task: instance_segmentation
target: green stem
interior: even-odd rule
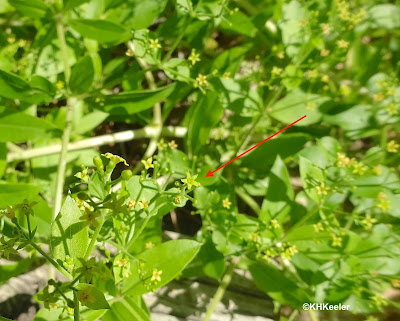
[[[310,317],[311,321],[319,321],[319,320],[316,314],[313,310],[308,310],[308,313]]]
[[[56,268],[70,280],[74,279],[73,278],[72,275],[68,272],[55,261],[46,253],[35,243],[31,241],[30,240],[29,244],[44,257]]]
[[[210,304],[203,319],[203,321],[209,321],[217,305],[221,300],[232,278],[233,273],[235,268],[238,261],[234,260],[228,267],[222,280]]]
[[[84,256],[84,258],[85,262],[88,258],[93,249],[94,246],[100,231],[105,221],[101,220],[95,230],[88,248],[87,249]]]
[[[53,210],[52,215],[52,221],[54,221],[56,216],[59,212],[61,208],[62,199],[63,195],[63,190],[65,179],[65,172],[67,160],[68,145],[70,140],[70,136],[72,131],[72,123],[74,111],[73,105],[75,104],[75,100],[67,99],[65,127],[62,139],[61,149],[56,180],[56,186],[55,193]],[[64,31],[63,19],[62,15],[58,15],[54,18],[56,19],[56,24],[57,34],[62,55],[63,59],[64,69],[64,73],[66,84],[66,88],[68,88],[68,84],[70,77],[71,72],[70,67],[68,63],[68,54]]]
[[[132,239],[128,243],[127,248],[128,250],[131,246],[138,238],[143,231],[152,216],[149,214],[148,214],[145,220],[141,226],[137,233],[135,233]]]
[[[33,238],[32,237],[31,228],[29,214],[26,214],[28,229],[29,239]]]
[[[259,215],[261,211],[260,207],[256,201],[249,195],[248,195],[242,187],[235,187],[235,191],[238,196],[254,211],[257,215]]]
[[[79,301],[77,293],[74,291],[73,290],[74,299],[74,303],[75,307],[74,308],[74,321],[80,321],[80,316]]]

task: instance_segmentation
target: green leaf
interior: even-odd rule
[[[91,102],[91,105],[95,108],[103,110],[113,115],[131,115],[150,108],[155,104],[161,101],[167,97],[171,94],[176,84],[172,84],[167,86],[162,87],[155,90],[145,90],[125,92],[118,94],[104,96],[104,100]]]
[[[71,71],[71,76],[69,86],[72,92],[78,94],[84,93],[88,91],[91,86],[94,79],[94,69],[92,60],[89,56],[85,56],[79,61],[74,65]]]
[[[54,130],[56,127],[49,122],[43,119],[36,117],[31,116],[27,114],[20,112],[22,113],[8,113],[0,114],[0,142],[14,142],[14,143],[27,141],[28,140],[34,140],[40,138],[49,133],[49,131]]]
[[[69,21],[70,26],[82,35],[83,37],[96,40],[100,43],[117,42],[122,42],[128,40],[130,36],[129,32],[125,28],[118,24],[106,20],[77,19]]]
[[[63,0],[64,5],[64,9],[67,10],[77,7],[85,3],[91,1],[89,0]]]
[[[318,122],[321,118],[321,107],[330,101],[330,98],[316,94],[306,93],[299,89],[295,89],[279,101],[272,106],[272,110],[269,114],[274,118],[285,124],[290,124],[305,115],[308,116],[294,125],[296,126],[306,126]]]
[[[284,134],[283,136],[279,136],[275,139],[269,140],[258,147],[243,157],[242,163],[242,167],[252,168],[256,170],[265,171],[269,169],[269,165],[273,164],[275,160],[277,155],[278,155],[283,159],[291,155],[293,155],[302,149],[305,143],[310,140],[311,137],[309,135],[298,133],[292,134]]]
[[[8,2],[24,15],[33,18],[40,18],[44,16],[50,11],[48,7],[46,5],[44,1],[40,0],[8,0]]]
[[[0,208],[4,208],[21,203],[25,199],[29,200],[36,196],[39,191],[39,187],[35,185],[25,184],[21,183],[17,184],[8,184],[0,183]]]
[[[93,130],[95,128],[103,122],[109,115],[108,113],[105,113],[101,111],[96,110],[92,112],[79,118],[76,124],[74,124],[74,128],[76,133],[83,134]]]
[[[400,8],[398,5],[390,4],[380,4],[372,7],[369,11],[368,16],[374,27],[379,27],[384,28],[389,30],[394,29],[400,28]]]
[[[287,169],[283,161],[278,155],[273,166],[272,167],[269,176],[268,190],[262,205],[262,212],[260,215],[260,219],[267,223],[272,219],[277,219],[281,224],[291,208],[294,196],[294,192],[290,181],[290,177]]]
[[[254,37],[257,31],[257,29],[254,25],[249,17],[241,11],[237,11],[231,15],[227,15],[225,19],[221,21],[220,27],[224,32],[237,34],[244,35],[250,37]]]
[[[123,291],[138,295],[146,293],[156,289],[164,285],[174,279],[196,255],[202,245],[196,241],[188,240],[175,240],[162,243],[136,256],[137,260],[131,260],[131,268],[132,276],[126,280],[123,286]],[[153,274],[153,269],[157,269],[158,271],[162,271],[161,277],[161,281],[153,284],[150,280]],[[138,262],[145,264],[140,267]],[[142,272],[139,276],[138,269]]]
[[[61,210],[52,224],[52,230],[50,243],[54,259],[64,262],[67,255],[73,259],[82,258],[85,254],[88,244],[88,228],[80,218],[82,214],[75,201],[68,195]]]
[[[108,19],[122,24],[130,29],[134,29],[136,30],[143,29],[149,27],[154,20],[162,13],[167,3],[167,0],[148,0],[144,1],[140,0],[124,0],[119,6],[114,9],[108,10]]]
[[[310,302],[309,298],[305,292],[299,287],[297,283],[284,272],[270,265],[258,263],[254,263],[249,266],[249,270],[257,286],[275,300],[292,306],[299,307],[305,302]]]
[[[102,317],[102,321],[123,321],[127,320],[144,321],[150,321],[150,316],[147,308],[143,299],[139,296],[124,296],[123,299],[113,303],[110,310]]]
[[[316,188],[320,183],[326,181],[322,170],[306,158],[300,157],[300,174],[303,186],[305,191],[309,197],[317,203],[320,203],[320,198],[317,192]]]
[[[51,85],[48,85],[48,81],[41,79],[33,78],[30,84],[15,74],[0,70],[0,96],[10,99],[19,99],[19,100],[34,104],[42,103],[46,103],[50,102],[53,98],[52,93],[47,91],[51,88]],[[42,87],[47,83],[47,88]]]
[[[211,129],[219,122],[224,111],[218,96],[217,92],[208,92],[207,95],[202,95],[191,108],[190,112],[185,115],[188,123],[188,130],[186,142],[190,154],[196,153],[200,148],[201,146],[205,144],[209,136]]]
[[[35,258],[28,258],[20,261],[14,264],[12,264],[0,265],[0,284],[2,284],[11,278],[19,275],[25,272],[28,268],[35,260]]]
[[[104,295],[99,289],[94,286],[90,284],[81,283],[74,287],[78,290],[78,298],[79,296],[79,291],[84,291],[88,293],[89,297],[87,301],[85,302],[85,306],[93,310],[111,309]]]
[[[168,77],[174,80],[182,81],[188,83],[190,83],[190,69],[187,60],[177,58],[173,58],[169,60],[168,61],[168,62],[163,65],[163,68],[165,72]]]

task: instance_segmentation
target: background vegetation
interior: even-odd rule
[[[224,293],[235,269],[248,271],[257,286],[274,300],[276,320],[296,319],[304,302],[350,304],[350,311],[369,321],[381,319],[386,308],[397,309],[399,304],[386,295],[391,288],[400,288],[399,227],[400,218],[399,143],[400,3],[396,1],[294,0],[290,1],[166,0],[1,0],[0,5],[0,205],[0,256],[6,259],[0,267],[0,283],[46,261],[51,264],[48,285],[34,297],[42,306],[35,320],[97,320],[150,320],[150,313],[141,296],[177,278],[207,276],[221,283],[203,320],[208,320]],[[306,114],[307,118],[206,179],[207,173]],[[189,235],[190,239],[162,242],[162,228]],[[282,306],[291,306],[291,317],[280,313]],[[311,311],[308,317],[315,321],[323,314]],[[339,312],[329,312],[328,317],[337,317]]]

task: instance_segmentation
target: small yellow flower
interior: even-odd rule
[[[13,219],[15,216],[15,208],[14,208],[10,206],[9,205],[5,211],[0,211],[0,214],[3,214],[10,219]]]
[[[302,19],[299,24],[300,27],[305,27],[308,23],[309,22],[305,19]]]
[[[280,226],[279,222],[275,219],[272,219],[270,222],[272,227],[275,229],[279,228]]]
[[[321,81],[327,83],[329,82],[329,76],[328,75],[324,75],[321,77]]]
[[[322,223],[323,222],[318,222],[320,223],[314,224],[313,225],[315,232],[319,233],[318,232],[324,231],[324,227]]]
[[[349,45],[349,42],[348,42],[344,40],[339,40],[338,39],[337,44],[339,48],[347,49]]]
[[[64,87],[64,82],[60,80],[58,82],[57,80],[56,87],[59,89],[63,89]]]
[[[280,75],[282,72],[283,71],[282,68],[281,68],[274,66],[271,71],[271,74],[274,76]]]
[[[390,206],[391,201],[387,199],[387,195],[385,193],[381,192],[378,194],[377,203],[376,207],[380,208],[384,213],[388,212],[392,207],[391,208],[391,204]]]
[[[120,258],[117,262],[117,265],[120,267],[125,267],[128,262],[126,259],[121,258],[121,260]]]
[[[331,189],[331,188],[327,186],[326,187],[324,182],[321,182],[319,186],[316,186],[317,194],[320,195],[327,195],[329,190]]]
[[[324,49],[322,49],[320,53],[321,56],[324,57],[328,56],[330,54],[330,50]]]
[[[367,171],[368,167],[362,162],[355,162],[351,165],[353,166],[353,170],[352,173],[357,174],[361,176],[362,175]]]
[[[134,199],[130,200],[128,203],[128,207],[129,209],[133,208],[136,204],[136,200]]]
[[[256,233],[253,233],[249,234],[249,237],[252,241],[257,242],[258,238],[258,234]]]
[[[392,116],[398,114],[398,108],[396,104],[394,103],[392,103],[388,105],[385,109],[390,116]]]
[[[228,196],[227,198],[225,198],[222,202],[223,207],[227,209],[231,209],[230,208],[232,204],[229,200]]]
[[[159,150],[160,151],[164,150],[168,145],[167,144],[164,140],[163,137],[157,144],[157,146]]]
[[[18,46],[22,48],[26,46],[27,45],[27,41],[24,39],[20,39],[18,42]]]
[[[222,76],[223,79],[230,79],[231,73],[232,72],[225,72]]]
[[[181,195],[177,195],[179,196],[174,197],[174,202],[178,204],[180,204],[182,200],[182,196]]]
[[[207,79],[207,76],[205,75],[199,74],[196,79],[196,85],[198,86],[207,85],[208,83],[206,79]]]
[[[14,43],[16,39],[14,38],[16,37],[8,37],[7,40],[8,43],[10,44]]]
[[[353,158],[351,159],[347,157],[344,153],[337,153],[337,158],[336,162],[339,168],[340,167],[350,167],[355,161],[355,159]]]
[[[134,56],[134,53],[132,49],[127,49],[125,53],[126,56],[130,57]]]
[[[79,291],[77,293],[79,300],[84,307],[87,303],[87,302],[92,303],[94,303],[96,300],[91,293],[91,287],[87,287],[86,289]]]
[[[400,288],[400,280],[399,279],[395,279],[393,280],[392,281],[392,285],[397,288]]]
[[[284,51],[281,51],[277,53],[277,57],[280,59],[284,59]]]
[[[161,275],[163,271],[162,270],[158,270],[154,268],[153,271],[151,279],[151,282],[158,281],[156,282],[160,282],[161,280]]]
[[[386,150],[391,153],[396,153],[398,150],[400,146],[400,145],[395,142],[395,140],[391,140],[388,144],[387,143]]]
[[[323,34],[327,34],[326,35],[330,33],[331,29],[331,28],[329,24],[324,24],[322,27]]]
[[[154,247],[156,245],[154,243],[150,241],[150,242],[145,243],[145,245],[146,249],[150,249]]]
[[[150,168],[154,168],[154,166],[152,162],[153,162],[153,158],[151,157],[150,157],[146,160],[141,160],[141,161],[145,167],[146,171],[147,170]]]
[[[366,230],[370,230],[372,228],[373,224],[375,224],[377,221],[377,219],[373,218],[371,218],[370,214],[367,214],[365,218],[361,221],[361,223],[364,227]]]
[[[147,209],[149,207],[150,201],[146,201],[145,198],[142,198],[142,201],[139,201],[138,204],[139,205],[141,209]]]
[[[381,101],[386,97],[381,93],[377,93],[379,94],[374,94],[373,96],[373,100],[377,102]]]
[[[334,234],[331,234],[332,240],[332,246],[337,247],[341,247],[342,245],[342,237],[340,237]]]
[[[381,166],[382,165],[376,165],[373,169],[374,174],[378,176],[382,173]]]
[[[15,208],[15,209],[19,211],[20,214],[30,215],[34,216],[34,212],[32,208],[35,205],[39,203],[34,201],[35,202],[28,203],[30,202],[26,199],[24,199],[22,203],[16,205]]]
[[[117,155],[115,155],[111,153],[107,152],[107,153],[101,155],[112,161],[116,164],[121,163],[119,162],[123,162],[126,166],[129,166],[125,159]]]
[[[196,50],[194,49],[192,49],[190,56],[187,58],[190,62],[191,60],[192,65],[194,65],[201,60],[200,58],[200,54],[196,53]]]
[[[150,39],[150,44],[149,46],[152,50],[157,51],[158,48],[161,48],[161,44],[160,46],[159,41],[158,39]]]
[[[346,84],[342,83],[341,85],[340,83],[340,92],[343,96],[347,96],[351,94],[351,90],[349,86]]]
[[[84,209],[86,213],[80,217],[80,220],[85,221],[86,225],[91,224],[96,227],[100,224],[98,223],[97,219],[99,218],[100,214],[93,210],[93,208],[89,208],[87,207]]]
[[[169,147],[173,150],[177,148],[178,146],[175,141],[176,140],[173,140],[168,143]]]
[[[182,182],[187,185],[189,190],[193,189],[192,188],[192,186],[199,187],[200,187],[200,183],[196,182],[196,178],[199,176],[197,174],[193,176],[192,177],[188,171],[185,179],[181,179]]]
[[[89,176],[87,174],[88,170],[86,167],[85,169],[81,171],[83,172],[79,172],[74,175],[76,177],[82,180],[83,182],[88,183],[89,179]]]
[[[315,110],[316,104],[312,102],[308,102],[306,105],[306,109],[309,110]]]
[[[307,73],[308,78],[313,79],[314,79],[318,78],[319,74],[318,70],[314,69],[310,70]]]

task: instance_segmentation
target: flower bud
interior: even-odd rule
[[[106,167],[106,173],[111,173],[114,169],[116,165],[112,160],[110,160]]]
[[[121,174],[122,179],[126,181],[130,179],[133,175],[132,171],[130,170],[123,170]]]
[[[70,299],[68,299],[67,302],[67,306],[70,308],[74,308],[75,306],[74,301]]]
[[[77,195],[77,197],[81,200],[86,200],[90,197],[84,192],[79,192]]]
[[[102,157],[96,156],[93,158],[93,162],[97,169],[97,170],[102,171],[104,170],[103,166],[103,162],[101,158]]]

